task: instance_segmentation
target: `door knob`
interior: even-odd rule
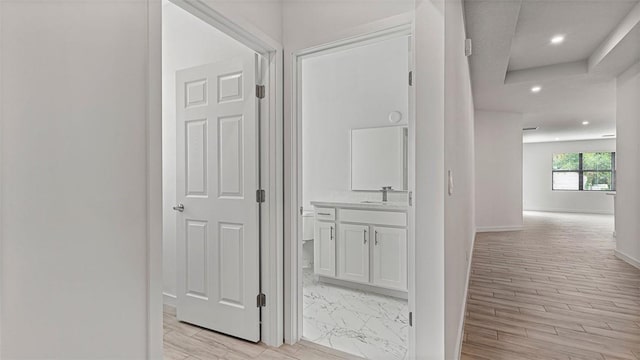
[[[180,203],[180,204],[177,205],[179,206],[175,206],[174,205],[173,210],[180,212],[183,212],[184,210],[184,205]]]

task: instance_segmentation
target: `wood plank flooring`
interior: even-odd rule
[[[283,360],[354,360],[360,358],[325,347],[308,342],[302,341],[294,345],[284,345],[278,348],[272,348],[262,344],[257,344],[231,337],[202,328],[177,321],[174,308],[164,306],[164,360],[215,360],[220,359],[231,360],[250,359]]]
[[[519,232],[479,233],[475,243],[467,304],[462,352],[462,359],[508,360],[527,359],[595,359],[600,360],[619,359],[640,360],[640,270],[614,257],[613,217],[600,215],[538,213],[525,214],[525,229]]]

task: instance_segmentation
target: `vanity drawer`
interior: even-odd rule
[[[335,221],[336,218],[335,213],[335,208],[316,208],[315,211],[315,215],[317,220]]]
[[[340,222],[350,222],[370,224],[394,226],[400,226],[404,227],[407,226],[407,214],[404,212],[378,211],[360,210],[344,209],[340,209]]]

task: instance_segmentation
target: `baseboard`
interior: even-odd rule
[[[478,227],[476,228],[476,232],[482,233],[483,232],[502,232],[515,231],[519,231],[523,230],[524,227],[521,225],[517,225],[515,226],[484,226]]]
[[[176,307],[177,303],[177,298],[175,295],[163,292],[163,304],[172,307]]]
[[[545,210],[537,209],[524,209],[523,211],[528,212],[526,211],[533,212],[538,212],[561,213],[584,214],[608,215],[614,215],[614,213],[610,211],[599,211],[587,210],[565,209],[543,209]]]
[[[616,257],[639,269],[640,269],[640,260],[634,259],[634,258],[623,253],[617,250],[613,250]]]
[[[461,359],[461,353],[463,340],[466,309],[467,304],[468,292],[470,281],[471,268],[473,257],[475,242],[477,233],[474,233],[471,243],[467,273],[466,278],[465,289],[463,295],[463,301],[462,312],[458,330],[458,338],[456,343],[457,348],[456,349],[455,354],[457,354],[457,359]]]
[[[323,276],[318,276],[319,281],[332,285],[353,289],[361,290],[367,292],[375,293],[383,295],[402,299],[407,300],[408,298],[408,292],[404,291],[391,289],[360,283]]]

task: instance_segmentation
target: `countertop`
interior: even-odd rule
[[[407,204],[403,202],[350,202],[328,201],[311,201],[310,203],[315,207],[329,207],[352,208],[372,210],[387,210],[402,211],[406,211],[408,208]]]

